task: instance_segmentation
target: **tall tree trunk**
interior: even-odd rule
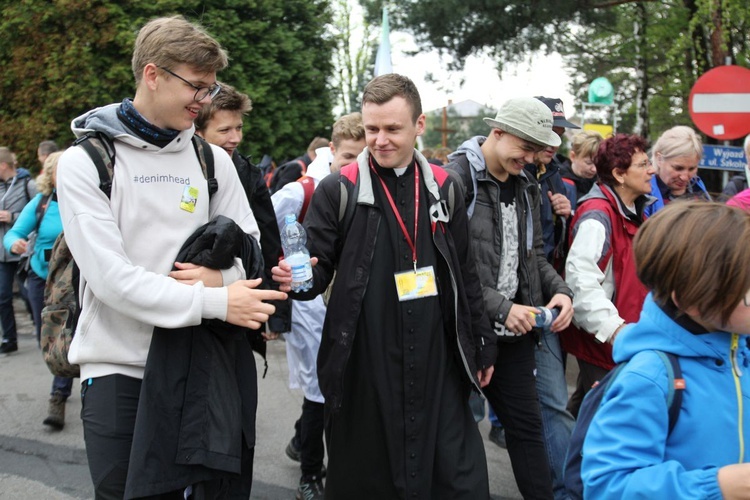
[[[635,55],[636,85],[636,120],[633,132],[648,138],[650,130],[648,118],[648,93],[649,85],[648,62],[645,56],[648,52],[646,27],[647,25],[647,17],[646,6],[643,2],[636,3],[637,14],[634,23]]]
[[[692,21],[699,15],[697,1],[695,0],[684,0],[684,5],[688,10],[689,14],[688,19],[688,25],[692,25],[690,36],[692,41],[692,50],[694,54],[694,59],[689,62],[691,69],[688,74],[693,74],[693,82],[711,68],[710,51],[709,43],[707,41],[705,26],[701,23],[692,24]]]
[[[722,0],[714,0],[711,18],[713,30],[710,36],[711,57],[712,67],[716,67],[726,64],[726,59],[728,52],[724,43],[723,15]]]

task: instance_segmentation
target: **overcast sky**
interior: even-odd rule
[[[561,98],[564,102],[566,116],[573,116],[576,107],[573,96],[567,91],[570,79],[564,70],[561,57],[556,54],[549,56],[535,56],[532,64],[509,65],[502,74],[498,75],[494,62],[485,56],[472,56],[466,61],[465,70],[460,73],[451,73],[447,71],[447,62],[442,61],[436,51],[424,52],[414,56],[406,55],[417,47],[410,35],[400,32],[392,32],[390,37],[392,53],[393,72],[409,76],[419,88],[425,112],[446,106],[450,98],[454,102],[470,99],[495,109],[509,98],[540,95]],[[439,83],[430,83],[425,80],[425,75],[431,72]]]

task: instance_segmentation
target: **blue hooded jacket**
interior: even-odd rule
[[[665,206],[663,190],[668,191],[665,185],[659,178],[656,173],[651,180],[651,195],[656,201],[647,207],[644,211],[645,216],[649,217],[654,214]],[[686,194],[692,194],[695,198],[699,198],[711,201],[712,199],[703,182],[697,175],[690,180]]]
[[[745,430],[750,428],[750,411],[744,410],[744,403],[750,400],[750,362],[747,337],[725,332],[694,334],[679,325],[657,305],[649,294],[638,322],[622,330],[615,343],[613,357],[616,362],[628,361],[605,395],[588,431],[583,450],[582,475],[585,498],[695,499],[722,499],[717,477],[718,469],[723,466],[750,460],[750,455],[744,445]],[[669,381],[665,365],[653,350],[671,352],[678,356],[685,383],[681,410],[673,431],[668,434],[667,385]]]
[[[56,198],[49,198],[47,210],[42,213],[33,254],[30,260],[30,267],[39,278],[46,279],[48,274],[48,263],[44,250],[51,250],[57,238],[63,229]],[[42,201],[43,195],[39,192],[23,209],[12,228],[6,233],[3,239],[5,249],[9,254],[11,246],[19,239],[28,239],[29,235],[37,226],[36,214],[37,206]]]

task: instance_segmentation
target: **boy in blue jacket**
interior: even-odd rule
[[[750,214],[740,209],[710,202],[685,201],[670,204],[644,224],[635,238],[634,247],[638,277],[651,292],[645,301],[639,321],[623,330],[614,344],[613,359],[619,363],[628,361],[607,391],[589,429],[583,446],[582,476],[585,498],[747,498],[750,493],[750,463],[750,454],[744,445],[746,430],[750,429],[750,412],[745,413],[744,406],[750,395],[750,352],[747,341],[750,330]],[[669,377],[655,350],[673,353],[678,357],[685,384],[681,408],[674,428],[669,433],[667,398]]]

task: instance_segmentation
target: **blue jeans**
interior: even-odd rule
[[[486,407],[486,414],[488,419],[493,427],[503,427],[491,406],[486,405],[486,401],[483,397],[472,391],[470,395],[469,402],[472,412],[474,418],[477,423],[481,422],[485,417],[485,405]]]
[[[13,284],[16,276],[17,262],[0,262],[0,325],[3,331],[3,342],[17,342],[17,337],[16,324],[13,305]]]
[[[469,399],[469,403],[475,422],[480,423],[485,417],[485,399],[474,391],[471,391]]]
[[[570,438],[575,422],[574,418],[566,409],[568,395],[563,356],[558,334],[545,329],[540,336],[541,345],[536,348],[535,355],[537,370],[536,383],[539,399],[544,432],[544,439],[552,476],[554,495],[556,500],[568,498],[564,487],[563,474],[564,463]]]
[[[33,270],[29,270],[26,287],[35,328],[35,333],[38,346],[40,343],[41,317],[41,313],[44,303],[44,290],[46,281],[38,276]]]
[[[44,303],[44,290],[46,281],[38,276],[33,270],[29,270],[26,286],[30,305],[35,326],[36,339],[38,344],[40,343],[41,315]],[[73,378],[67,378],[55,376],[53,380],[51,391],[51,396],[56,392],[66,399],[71,395],[73,382]]]
[[[502,424],[494,411],[491,406],[488,406],[488,419],[493,427],[502,427]]]

